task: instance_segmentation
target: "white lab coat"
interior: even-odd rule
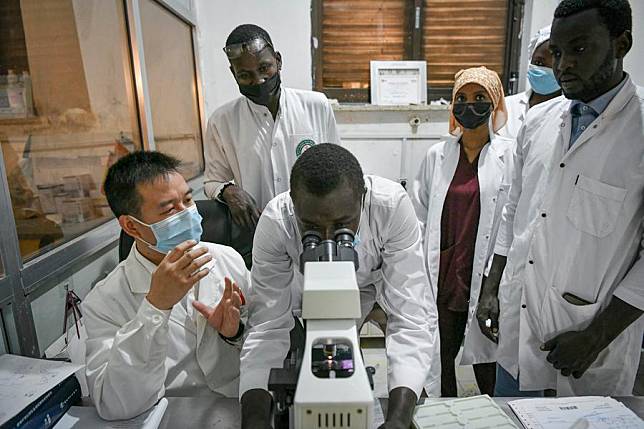
[[[491,142],[484,147],[479,155],[478,168],[478,175],[480,194],[480,214],[475,247],[467,322],[461,364],[468,365],[495,361],[496,345],[484,336],[479,329],[475,316],[482,279],[493,252],[502,209],[507,199],[511,177],[514,140],[493,136]],[[422,163],[418,174],[412,185],[412,198],[417,215],[423,225],[424,233],[424,249],[430,283],[436,297],[440,262],[441,224],[444,202],[458,164],[460,155],[460,145],[457,137],[434,145],[429,149]]]
[[[570,101],[562,97],[531,108],[519,136],[515,156],[515,168],[509,200],[504,208],[495,253],[509,256],[499,291],[501,315],[497,361],[515,377],[519,374],[521,390],[557,389],[559,395],[630,395],[638,368],[644,324],[642,318],[631,325],[603,351],[582,378],[564,377],[546,361],[547,352],[539,351],[540,344],[563,332],[584,329],[609,303],[614,296],[644,311],[644,224],[644,91],[628,80],[599,117],[581,135],[572,148],[568,150],[571,131]],[[571,304],[561,296],[567,292],[592,303],[581,306]]]
[[[279,110],[275,121],[267,107],[253,103],[247,98],[242,96],[216,110],[209,120],[204,148],[205,164],[205,193],[210,198],[216,198],[226,183],[233,182],[240,186],[254,198],[259,208],[263,209],[272,198],[289,189],[290,170],[298,157],[311,145],[322,143],[340,143],[333,111],[325,95],[321,93],[281,87]]]
[[[377,176],[365,176],[366,193],[359,229],[360,241],[356,248],[359,259],[359,269],[356,274],[361,295],[362,321],[377,301],[388,315],[386,346],[389,390],[402,386],[409,387],[419,396],[424,386],[430,366],[440,363],[438,344],[437,314],[434,297],[425,272],[421,233],[410,198],[399,184]],[[300,309],[303,277],[300,273],[299,260],[302,250],[301,239],[289,193],[283,193],[270,202],[261,216],[254,239],[252,276],[253,286],[249,310],[249,327],[241,355],[240,397],[245,391],[256,388],[267,389],[270,368],[281,368],[289,346],[289,332],[293,325],[292,311]],[[430,393],[436,394],[440,386],[439,380],[434,380]]]
[[[504,127],[498,131],[498,137],[499,136],[511,139],[516,139],[520,129],[524,122],[528,111],[530,109],[529,102],[533,90],[529,89],[525,91],[511,96],[505,97],[506,106],[508,119]]]
[[[131,418],[147,410],[163,396],[196,396],[210,394],[235,398],[238,394],[239,346],[226,343],[198,312],[192,308],[191,301],[198,300],[210,306],[218,304],[223,292],[225,276],[233,278],[247,298],[250,294],[250,276],[240,255],[230,247],[203,242],[215,259],[206,266],[212,269],[211,273],[192,288],[185,300],[167,311],[158,310],[145,299],[150,287],[151,275],[157,267],[140,254],[135,245],[126,260],[122,262],[103,280],[97,284],[82,303],[83,319],[87,333],[86,350],[86,373],[91,396],[100,416],[109,420]]]

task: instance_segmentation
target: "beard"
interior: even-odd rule
[[[614,51],[612,46],[608,51],[604,59],[601,64],[595,72],[584,84],[580,90],[575,93],[571,93],[564,91],[566,98],[575,100],[590,101],[596,98],[605,92],[607,83],[610,81],[615,71],[616,63],[614,56]]]

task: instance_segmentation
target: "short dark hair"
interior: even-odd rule
[[[618,37],[626,31],[632,31],[632,11],[628,0],[562,0],[556,9],[554,14],[554,18],[563,18],[588,10],[597,9],[600,17],[613,38]]]
[[[272,46],[274,45],[267,31],[260,27],[256,25],[252,24],[243,24],[235,28],[229,35],[226,41],[226,46],[234,44],[248,42],[254,40],[258,38],[262,38]]]
[[[297,194],[298,190],[302,189],[317,196],[324,196],[334,190],[340,185],[346,183],[352,188],[356,195],[363,194],[365,185],[362,168],[353,154],[346,149],[336,144],[326,143],[313,146],[304,152],[297,160],[293,166],[290,179],[291,191]]]
[[[107,173],[103,188],[110,207],[116,217],[123,215],[140,215],[141,198],[136,185],[151,183],[161,177],[166,178],[172,173],[178,173],[178,169],[181,163],[178,159],[155,151],[137,151],[123,157],[110,167]]]

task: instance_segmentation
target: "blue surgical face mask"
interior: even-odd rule
[[[528,80],[534,92],[543,95],[549,95],[561,89],[555,77],[552,68],[530,64],[528,71]]]
[[[203,230],[201,224],[202,218],[197,209],[196,205],[192,205],[184,210],[153,224],[147,224],[133,217],[132,218],[141,224],[150,228],[154,235],[156,240],[156,245],[152,245],[140,239],[152,249],[163,254],[167,254],[178,245],[188,240],[200,241]]]

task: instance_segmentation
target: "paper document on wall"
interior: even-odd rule
[[[0,426],[19,413],[33,402],[63,381],[83,366],[59,361],[51,361],[7,354],[0,356]]]
[[[632,411],[623,404],[610,397],[594,397],[539,398],[515,400],[507,403],[517,416],[524,427],[530,429],[644,429],[644,422]]]
[[[53,429],[157,429],[159,426],[167,408],[168,402],[166,398],[162,398],[157,405],[147,412],[129,420],[109,421],[104,420],[99,417],[94,407],[71,407],[68,411],[57,423]]]

